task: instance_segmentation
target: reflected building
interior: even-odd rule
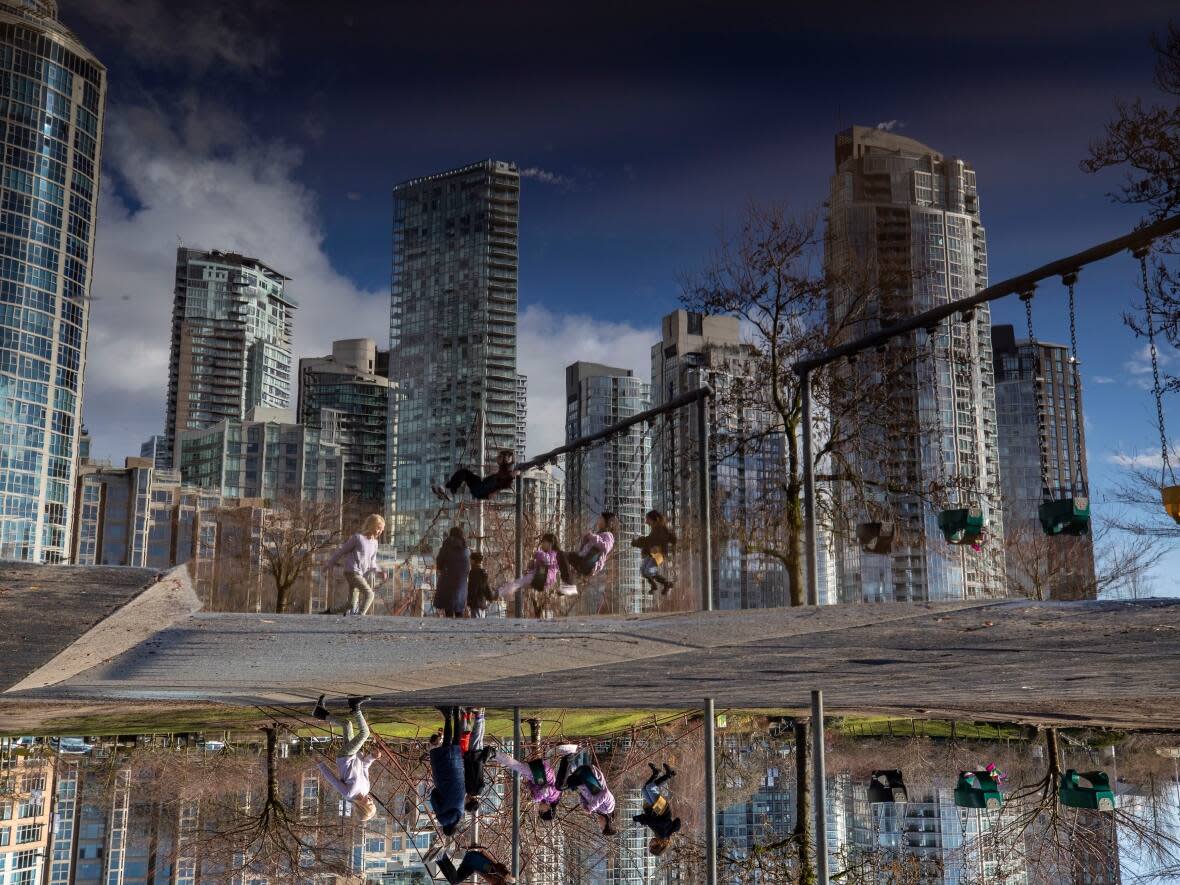
[[[879,502],[900,529],[890,555],[863,552],[852,533],[842,532],[836,559],[839,601],[939,601],[1004,595],[1003,513],[1000,486],[990,312],[983,304],[968,319],[958,314],[948,321],[923,359],[912,365],[910,383],[917,396],[898,390],[897,399],[908,411],[895,429],[874,434],[865,429],[836,454],[863,480],[916,491],[886,495]],[[894,133],[857,125],[836,135],[826,240],[826,264],[831,275],[849,282],[831,288],[829,316],[846,341],[875,330],[899,316],[907,316],[974,295],[987,286],[987,250],[974,169],[966,162]],[[982,506],[986,513],[988,541],[979,551],[943,543],[934,513],[916,492],[921,484],[949,483],[960,478],[964,487],[950,492],[952,507]],[[864,507],[863,501],[844,500],[842,510],[853,513]],[[914,342],[900,339],[886,350],[900,354]],[[867,287],[874,293],[867,308],[859,296]],[[868,267],[871,279],[855,278]],[[838,485],[838,497],[851,493]],[[923,334],[918,345],[928,348]]]
[[[343,461],[343,494],[345,502],[359,512],[382,512],[385,499],[388,400],[389,396],[388,351],[379,350],[372,339],[348,339],[333,342],[331,354],[324,357],[299,359],[297,419],[305,427],[321,430],[324,441],[339,445]]]
[[[51,759],[30,757],[16,752],[15,738],[0,738],[0,788],[0,837],[0,885],[31,885],[42,882],[47,872],[46,861],[52,826],[51,798],[55,789],[54,768]]]
[[[393,190],[393,270],[390,323],[390,380],[397,393],[389,408],[387,465],[390,472],[386,506],[395,547],[409,553],[424,545],[437,550],[444,527],[428,530],[441,506],[431,487],[444,481],[461,465],[483,474],[495,463],[497,451],[517,448],[518,390],[516,347],[518,256],[519,174],[513,163],[491,160],[403,182]],[[511,514],[510,494],[505,509]],[[499,499],[492,506],[505,507]]]
[[[3,178],[0,287],[0,559],[60,564],[68,559],[82,417],[82,385],[86,361],[88,321],[107,70],[59,20],[56,0],[0,0],[0,71],[4,79],[6,144],[0,163]]]
[[[999,325],[992,328],[1000,459],[1007,545],[1007,570],[1011,581],[1043,598],[1073,600],[1096,597],[1095,564],[1092,536],[1044,539],[1037,513],[1046,493],[1054,499],[1089,493],[1079,366],[1075,366],[1067,346],[1040,341],[1018,340],[1012,325]],[[1077,401],[1075,409],[1075,372]]]
[[[296,304],[284,290],[289,279],[260,260],[233,252],[209,251],[181,247],[177,250],[165,432],[170,466],[179,466],[177,449],[182,432],[203,429],[224,420],[242,420],[253,407],[290,409],[292,396],[292,329]]]
[[[645,534],[644,514],[650,507],[650,438],[645,427],[639,424],[594,446],[565,455],[566,549],[576,549],[582,534],[593,529],[602,511],[614,511],[618,522],[615,548],[601,574],[581,582],[586,585],[579,597],[579,610],[636,613],[655,606],[639,573],[641,553],[629,545],[629,539]],[[630,370],[579,361],[566,367],[566,443],[593,434],[650,408],[650,386]]]

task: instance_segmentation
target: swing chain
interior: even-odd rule
[[[1042,396],[1040,362],[1040,351],[1033,324],[1032,303],[1035,293],[1035,286],[1031,286],[1019,296],[1025,307],[1028,340],[1032,353],[1033,383],[1035,394],[1039,403]],[[1043,499],[1047,501],[1052,499],[1050,486],[1046,445],[1046,441],[1043,437],[1038,439]]]
[[[1151,294],[1148,267],[1148,257],[1150,253],[1150,246],[1141,246],[1132,253],[1139,260],[1141,272],[1141,283],[1145,298],[1145,309],[1150,353],[1153,377],[1153,391],[1157,414],[1157,422],[1160,433],[1161,453],[1161,479],[1170,478],[1174,484],[1175,478],[1170,462],[1162,397],[1157,347],[1155,337],[1154,306]]]
[[[930,346],[930,353],[933,395],[935,414],[935,431],[937,435],[938,467],[938,480],[943,487],[941,491],[945,500],[949,502],[947,486],[946,456],[941,407],[939,370],[938,363],[938,347],[937,340],[940,328],[936,325],[926,329]]]
[[[1077,345],[1075,288],[1079,273],[1075,270],[1063,275],[1063,282],[1068,288],[1068,303],[1072,373],[1072,387],[1074,438],[1076,465],[1071,490],[1076,494],[1080,491],[1083,496],[1088,493],[1084,479],[1084,461],[1082,443],[1080,390],[1081,381]]]

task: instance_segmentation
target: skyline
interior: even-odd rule
[[[295,328],[295,357],[326,353],[333,339],[364,336],[386,345],[392,187],[400,181],[490,157],[516,162],[522,171],[520,317],[520,372],[530,376],[529,452],[561,442],[564,366],[578,359],[632,368],[644,376],[660,316],[679,306],[677,279],[699,268],[748,202],[786,199],[800,211],[818,211],[831,175],[833,136],[851,123],[882,124],[973,164],[981,180],[993,281],[1130,230],[1139,213],[1106,199],[1119,174],[1085,175],[1077,165],[1121,98],[1152,97],[1150,33],[1166,23],[1167,5],[1141,2],[1114,10],[1095,4],[993,10],[967,22],[944,10],[919,18],[869,9],[767,11],[752,3],[734,7],[724,22],[696,8],[665,18],[657,7],[633,13],[626,28],[612,29],[610,16],[492,19],[467,9],[482,25],[427,41],[430,49],[405,44],[439,24],[436,14],[402,7],[326,11],[307,3],[282,21],[267,15],[270,4],[222,5],[199,17],[155,3],[64,3],[60,15],[111,67],[111,96],[95,277],[86,417],[97,455],[120,460],[163,424],[162,386],[155,381],[168,356],[161,323],[171,304],[171,257],[177,244],[246,250],[292,277],[291,292],[301,305]],[[1115,259],[1087,271],[1079,285],[1081,354],[1095,500],[1117,479],[1122,454],[1149,464],[1155,446],[1144,346],[1120,322],[1135,293],[1134,263]],[[1037,300],[1038,338],[1065,341],[1064,294],[1048,286]],[[1019,305],[1000,303],[993,322],[1020,324]],[[300,65],[315,40],[326,50],[322,65]],[[151,38],[167,27],[183,35],[166,50]],[[130,329],[143,344],[130,356],[122,342]],[[252,49],[240,35],[265,35]]]

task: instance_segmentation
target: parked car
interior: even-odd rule
[[[93,745],[85,742],[80,736],[63,736],[63,737],[51,739],[51,743],[58,752],[63,754],[78,755],[83,755],[89,753],[93,749]]]
[[[218,752],[223,750],[227,747],[225,741],[215,740],[206,740],[201,744],[206,752]]]
[[[14,740],[14,746],[27,749],[30,749],[39,743],[39,738],[32,736],[21,736]]]

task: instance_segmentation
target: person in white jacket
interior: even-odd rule
[[[385,530],[385,521],[379,514],[372,514],[365,519],[360,531],[353,535],[339,547],[329,559],[327,564],[329,569],[342,566],[346,582],[350,591],[350,607],[346,615],[364,615],[369,613],[375,598],[375,593],[368,582],[367,574],[377,572],[384,580],[384,573],[377,568],[378,540]],[[362,593],[364,597],[363,608],[360,603]]]

